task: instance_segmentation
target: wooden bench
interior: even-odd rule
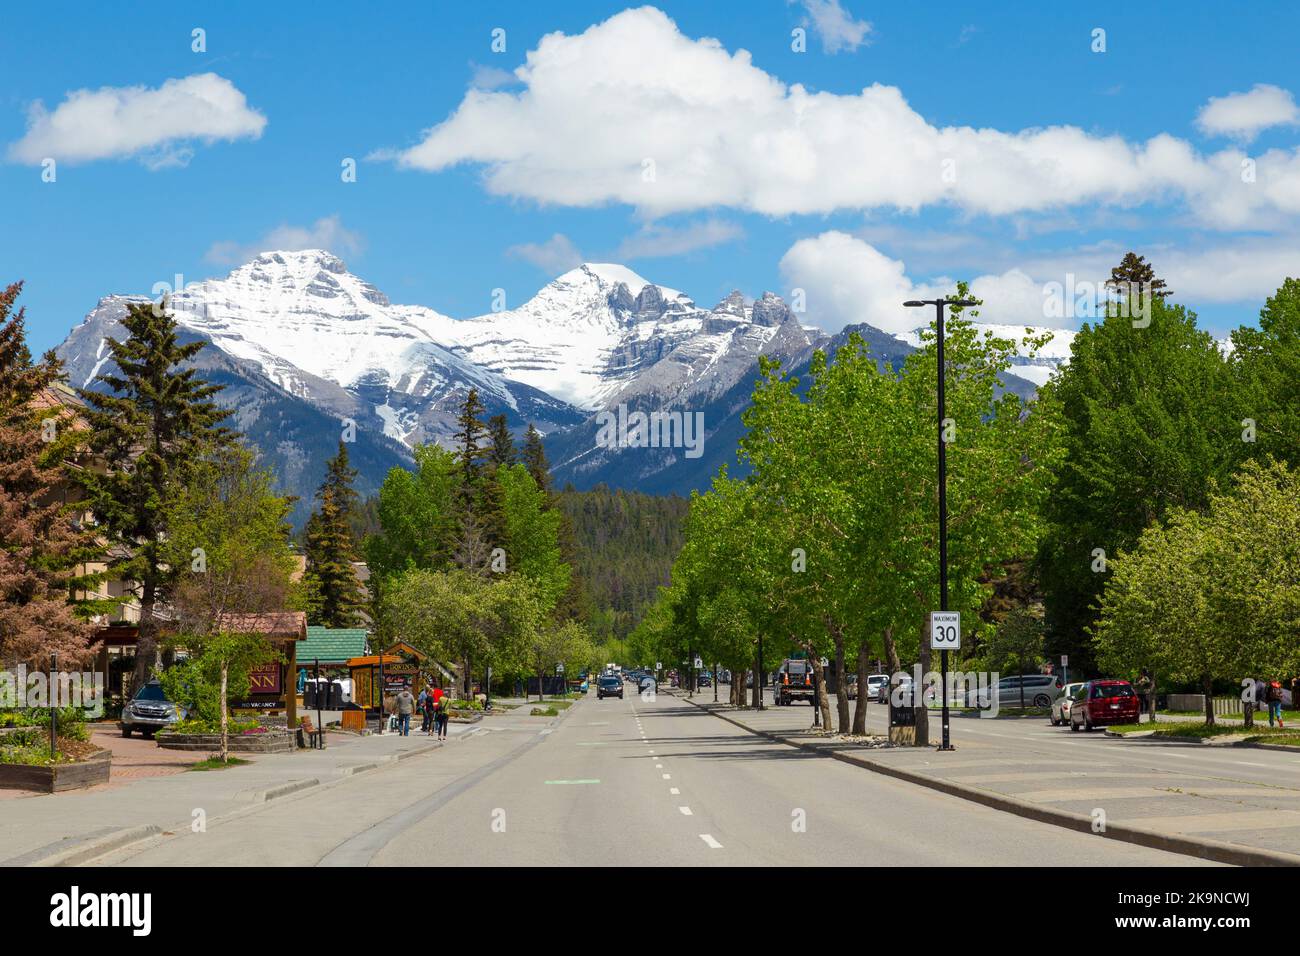
[[[298,746],[303,747],[310,747],[316,749],[324,749],[323,729],[315,728],[310,716],[302,716],[298,733]]]

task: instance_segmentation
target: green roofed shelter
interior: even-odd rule
[[[350,659],[367,654],[369,630],[362,628],[329,628],[321,626],[307,626],[307,638],[297,645],[297,658],[299,666],[310,667],[317,659],[322,666],[341,667]]]

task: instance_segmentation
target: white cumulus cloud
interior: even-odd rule
[[[866,323],[896,335],[930,323],[932,314],[903,306],[908,299],[931,299],[955,293],[957,280],[942,276],[919,282],[907,276],[904,262],[889,257],[867,242],[843,232],[834,230],[795,242],[780,261],[780,269],[789,288],[804,289],[808,320],[827,330],[836,331],[849,324]],[[1043,284],[1018,268],[1001,273],[969,277],[972,295],[985,301],[979,321],[1037,326],[1076,327],[1076,317],[1053,315]]]
[[[47,158],[69,163],[121,158],[138,157],[155,169],[185,164],[192,153],[190,143],[259,138],[267,122],[265,116],[248,105],[245,95],[226,79],[212,72],[165,81],[160,87],[106,87],[73,91],[51,112],[39,100],[29,108],[27,133],[7,149],[10,160],[35,165]]]
[[[865,43],[872,28],[869,22],[855,19],[843,8],[838,0],[802,0],[810,22],[820,39],[825,52],[834,54],[844,50],[854,51]]]
[[[1250,142],[1261,130],[1280,125],[1295,126],[1300,120],[1300,109],[1289,91],[1270,84],[1257,84],[1248,92],[1231,94],[1221,97],[1212,97],[1198,113],[1196,124],[1201,131],[1209,135],[1223,135]]]
[[[353,256],[360,252],[364,245],[362,237],[342,224],[338,214],[318,219],[309,226],[282,224],[266,233],[262,238],[250,243],[243,243],[231,240],[215,242],[205,254],[206,261],[221,266],[238,266],[250,261],[262,252],[273,251],[297,251],[315,249],[327,250],[341,257]]]
[[[717,39],[688,37],[658,8],[627,9],[575,36],[557,32],[545,36],[516,72],[521,89],[467,91],[458,108],[409,149],[375,153],[406,168],[435,171],[463,164],[481,164],[486,188],[493,193],[574,207],[624,202],[653,217],[684,211],[730,208],[777,216],[879,208],[912,211],[939,204],[970,212],[997,216],[1058,210],[1080,205],[1130,207],[1149,202],[1183,202],[1207,226],[1260,228],[1300,212],[1300,150],[1274,150],[1252,159],[1236,148],[1203,156],[1186,141],[1164,133],[1140,143],[1064,125],[1016,130],[933,125],[913,109],[898,88],[877,83],[852,94],[819,92],[784,83],[754,64],[747,50],[728,51]]]

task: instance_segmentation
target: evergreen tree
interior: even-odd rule
[[[88,630],[69,601],[73,562],[86,545],[87,534],[78,530],[56,492],[64,477],[51,448],[58,429],[66,423],[40,419],[53,413],[36,407],[41,392],[57,382],[61,369],[52,352],[34,365],[25,342],[24,310],[12,311],[22,284],[13,284],[0,293],[0,661],[48,664],[48,654],[57,652],[67,660],[84,654]]]
[[[109,551],[108,574],[134,585],[141,606],[133,685],[140,686],[160,662],[157,613],[160,602],[166,602],[181,570],[160,560],[168,530],[166,504],[186,483],[195,465],[215,448],[234,444],[235,435],[221,423],[232,413],[210,401],[223,387],[203,381],[189,364],[205,343],[180,344],[175,320],[165,302],[131,305],[122,323],[128,334],[125,340],[106,339],[115,371],[100,374],[96,380],[110,391],[81,390],[91,431],[89,449],[99,467],[79,470],[78,475]]]
[[[1174,291],[1167,289],[1165,281],[1155,276],[1153,268],[1150,263],[1146,262],[1145,257],[1130,251],[1124,257],[1119,265],[1112,269],[1111,277],[1106,284],[1117,291],[1137,295],[1143,290],[1149,291],[1153,298],[1166,298]]]
[[[306,524],[306,547],[307,567],[305,576],[309,617],[312,623],[333,628],[355,627],[361,620],[359,612],[364,603],[352,563],[356,550],[350,527],[358,498],[352,485],[357,473],[349,464],[346,444],[340,440],[338,454],[328,462],[326,476],[316,495],[317,506]]]
[[[460,493],[463,501],[471,501],[477,487],[485,452],[482,442],[487,432],[482,420],[484,407],[475,388],[470,388],[457,419],[457,430],[454,435],[461,471]]]
[[[488,459],[489,467],[496,469],[509,467],[518,461],[518,456],[515,449],[513,437],[508,429],[506,417],[503,413],[489,419],[488,430],[491,443],[488,453]]]
[[[532,476],[538,487],[550,496],[552,491],[550,469],[544,449],[541,436],[531,422],[527,431],[523,456],[523,462]]]

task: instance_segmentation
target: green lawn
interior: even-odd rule
[[[200,771],[223,770],[235,766],[248,764],[251,761],[231,756],[228,757],[227,761],[223,762],[216,756],[212,756],[189,767],[188,771]]]
[[[1124,734],[1151,731],[1153,736],[1205,738],[1248,733],[1239,725],[1217,724],[1211,727],[1204,724],[1154,725],[1144,723],[1114,725],[1106,728],[1117,733]],[[1252,737],[1257,736],[1272,738],[1276,736],[1296,736],[1294,731],[1289,732],[1280,728],[1261,727],[1257,725],[1248,732]]]

